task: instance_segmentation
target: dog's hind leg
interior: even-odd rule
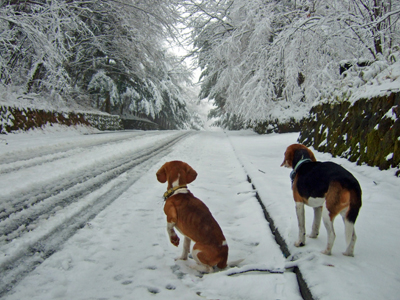
[[[325,227],[327,231],[327,246],[325,250],[321,252],[327,255],[331,255],[331,251],[336,237],[333,225],[334,217],[331,218],[330,213],[327,208],[326,206],[325,206],[322,211],[322,216]]]
[[[212,273],[214,269],[210,266],[202,262],[201,260],[204,260],[204,255],[203,255],[201,250],[197,249],[193,249],[192,253],[193,259],[198,263],[194,266],[192,266],[192,268],[200,272],[207,273]]]
[[[314,218],[312,227],[312,231],[310,235],[308,236],[311,238],[317,238],[319,234],[320,224],[321,224],[322,212],[322,206],[318,206],[320,207],[314,207]]]
[[[190,246],[191,242],[190,238],[189,238],[185,236],[184,241],[183,247],[183,251],[181,257],[177,258],[180,260],[187,260],[188,256],[188,254],[190,251]]]
[[[193,258],[197,263],[196,269],[200,271],[209,273],[214,272],[214,266],[218,265],[219,268],[225,268],[227,259],[228,249],[227,245],[223,245],[220,247],[213,245],[207,245],[199,243],[195,243],[193,247],[192,254]],[[222,254],[221,252],[222,249]]]
[[[357,238],[354,227],[354,223],[348,220],[347,221],[346,215],[347,211],[342,211],[341,214],[344,222],[345,228],[345,236],[346,238],[347,248],[345,252],[343,252],[343,255],[348,256],[354,256],[354,251],[355,243]]]

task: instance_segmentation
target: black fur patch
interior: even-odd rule
[[[331,182],[339,182],[342,187],[350,191],[356,191],[357,198],[361,198],[361,188],[358,182],[354,176],[340,165],[332,162],[311,162],[306,164],[302,164],[297,171],[298,176],[297,187],[299,194],[303,197],[307,198],[311,197],[316,198],[323,198],[328,189]]]

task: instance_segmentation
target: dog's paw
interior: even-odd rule
[[[310,233],[312,234],[308,235],[309,238],[313,238],[314,239],[318,237],[318,233],[314,234],[316,233]]]
[[[354,253],[350,253],[346,251],[346,252],[341,253],[345,256],[354,257]]]
[[[293,244],[297,247],[301,247],[305,246],[305,242],[303,241],[297,241]]]
[[[179,238],[176,234],[175,236],[171,236],[170,239],[171,243],[175,246],[178,246],[179,244],[180,239]]]
[[[321,253],[329,256],[331,255],[331,250],[326,249],[322,251],[321,252]]]
[[[185,257],[180,256],[180,257],[175,258],[175,261],[183,260],[187,260],[189,258]]]

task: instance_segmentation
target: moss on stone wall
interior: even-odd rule
[[[92,113],[57,112],[26,108],[20,108],[4,106],[0,106],[0,133],[5,134],[15,131],[21,130],[26,131],[35,128],[41,128],[47,124],[60,124],[69,126],[74,125],[85,125],[94,127],[101,130],[115,130],[122,129],[121,120],[119,116],[103,115],[99,115]]]
[[[345,157],[351,161],[361,164],[365,163],[371,166],[377,166],[381,169],[396,168],[400,168],[400,93],[393,93],[388,96],[376,97],[377,98],[359,100],[352,104],[347,101],[333,104],[321,104],[312,108],[310,112],[310,116],[303,121],[300,136],[298,141],[308,146],[312,146],[319,151],[332,153],[335,156]]]

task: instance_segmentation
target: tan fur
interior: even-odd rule
[[[308,199],[305,198],[300,195],[297,189],[297,184],[298,176],[296,176],[293,182],[292,187],[293,195],[295,203],[296,202],[302,202],[308,205]]]
[[[178,193],[166,199],[164,210],[167,217],[167,222],[178,229],[178,231],[184,235],[186,239],[191,239],[185,241],[190,247],[190,240],[195,242],[192,254],[194,259],[203,267],[202,271],[211,272],[213,267],[217,266],[222,269],[227,266],[228,247],[224,236],[220,227],[205,204],[189,192],[187,193]],[[157,173],[157,179],[162,183],[168,182],[168,189],[172,188],[172,183],[179,179],[179,185],[185,185],[195,180],[197,176],[197,172],[186,163],[179,161],[172,161],[164,164]],[[179,238],[173,229],[169,231],[171,243],[178,247],[179,244]],[[184,249],[182,254],[181,259],[187,259],[187,255],[188,249]]]
[[[337,182],[332,182],[330,185],[325,197],[326,201],[326,206],[329,212],[329,216],[332,222],[334,219],[340,212],[349,207],[350,201],[350,192],[346,189],[342,188],[342,186]]]

